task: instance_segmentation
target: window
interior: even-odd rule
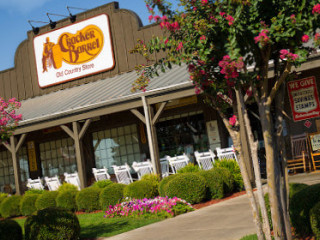
[[[77,171],[77,167],[75,153],[74,141],[70,138],[66,138],[53,141],[42,143],[39,145],[42,171],[43,176],[52,177],[56,175],[62,175],[66,172],[71,173]]]
[[[107,167],[109,173],[113,173],[112,165],[122,165],[126,163],[130,165],[135,161],[140,161],[140,151],[138,134],[137,129],[137,125],[134,124],[121,127],[109,129],[108,130],[95,132],[93,134],[93,142],[95,157],[95,163],[97,168]]]
[[[7,192],[6,188],[8,189],[15,190],[15,185],[14,173],[12,157],[11,153],[8,151],[3,151],[1,152],[0,153],[0,191],[3,192]],[[17,154],[17,158],[19,159],[20,167],[21,181],[24,182],[29,178],[29,172],[28,163],[27,152],[25,147],[21,148],[20,148]]]

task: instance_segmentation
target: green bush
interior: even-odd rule
[[[43,194],[39,195],[39,196],[36,201],[35,204],[37,210],[41,210],[50,207],[56,207],[56,202],[55,200],[58,194],[58,192],[56,191],[45,191]]]
[[[24,194],[24,195],[33,194],[41,194],[45,192],[45,190],[35,189],[31,189],[27,190]]]
[[[40,195],[38,194],[31,194],[30,193],[23,195],[23,196],[20,203],[20,211],[22,215],[27,216],[31,215],[33,213],[37,210],[35,204],[35,203],[37,199]]]
[[[149,198],[153,198],[158,195],[158,191],[157,186],[156,186],[151,182],[153,181],[144,180],[141,180],[131,183],[125,187],[124,192],[124,196],[127,197],[137,199]]]
[[[116,183],[114,183],[105,188],[101,191],[99,201],[100,199],[100,205],[102,210],[104,210],[111,205],[115,205],[121,201],[124,195],[123,196],[124,189],[126,186],[127,185]]]
[[[10,219],[7,219],[0,221],[0,239],[3,240],[22,240],[23,238],[22,230],[20,226],[16,221]]]
[[[146,174],[141,177],[141,180],[149,181],[152,184],[154,192],[153,193],[154,196],[158,196],[159,194],[159,190],[158,190],[159,188],[160,176],[156,174]]]
[[[224,187],[224,192],[225,194],[230,193],[232,193],[234,189],[234,178],[230,170],[226,168],[214,168],[208,171],[216,171],[221,177],[223,181]]]
[[[4,199],[8,197],[8,194],[6,193],[1,193],[0,191],[0,205],[1,203]]]
[[[108,180],[102,180],[94,182],[95,183],[91,186],[94,187],[102,188],[102,189],[112,184],[113,182],[111,180],[107,179]]]
[[[169,182],[166,191],[166,195],[171,198],[174,197],[178,197],[185,200],[191,204],[198,203],[205,199],[206,195],[206,186],[205,179],[197,174],[195,173],[184,173],[182,174],[178,174],[175,178],[170,181]]]
[[[169,175],[169,176],[164,178],[160,181],[158,191],[159,189],[159,195],[163,197],[166,197],[166,194],[167,184],[172,180],[178,176],[178,174],[172,174],[174,175]]]
[[[13,195],[13,196],[8,197],[3,200],[0,206],[0,212],[2,217],[7,218],[21,215],[19,206],[22,197],[17,195]]]
[[[101,190],[100,188],[90,187],[82,189],[80,192],[77,193],[76,198],[76,202],[78,210],[83,210],[87,212],[89,212],[100,209],[99,198],[99,197]]]
[[[72,211],[76,211],[77,210],[76,199],[77,191],[71,189],[69,190],[64,190],[59,192],[56,198],[56,206],[64,209]]]
[[[58,189],[58,192],[67,191],[72,190],[77,192],[78,191],[78,187],[72,184],[64,182]]]
[[[224,159],[220,161],[218,160],[216,160],[214,164],[214,167],[221,168],[225,168],[229,170],[233,176],[234,180],[234,187],[236,191],[240,191],[244,190],[244,184],[241,173],[240,168],[236,160],[230,160]]]
[[[200,170],[199,166],[197,165],[192,164],[194,163],[188,163],[186,166],[178,170],[177,173],[186,173],[199,172]]]
[[[320,240],[320,202],[318,202],[310,211],[310,222],[312,231],[317,240]]]
[[[307,184],[299,183],[290,183],[289,186],[289,196],[290,200],[296,193],[309,186]]]
[[[210,170],[208,171],[201,171],[197,173],[198,175],[203,177],[205,180],[207,189],[206,198],[207,199],[209,200],[214,199],[220,199],[224,197],[224,191],[225,193],[223,180],[222,178],[219,171],[214,170]]]
[[[307,187],[301,190],[292,196],[290,205],[289,206],[290,216],[292,225],[300,236],[308,236],[312,234],[312,231],[310,223],[310,217],[309,213],[312,208],[320,201],[320,184],[316,184]]]
[[[24,225],[25,229],[25,240],[40,240],[44,239],[49,240],[75,240],[79,239],[80,231],[80,227],[79,222],[75,214],[66,210],[58,208],[49,208],[40,210],[34,215],[28,217]]]

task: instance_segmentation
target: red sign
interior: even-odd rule
[[[310,77],[299,80],[287,82],[288,93],[292,111],[294,121],[299,121],[308,119],[320,116],[320,106],[317,89],[315,77]]]
[[[304,124],[305,127],[310,128],[312,124],[309,120],[306,120]]]

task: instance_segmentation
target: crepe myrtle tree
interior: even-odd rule
[[[0,143],[3,142],[7,142],[8,139],[12,136],[14,131],[18,125],[18,122],[22,119],[22,115],[20,114],[16,114],[16,110],[20,108],[21,107],[21,103],[14,98],[12,98],[7,101],[0,97]]]
[[[318,0],[180,0],[178,9],[174,10],[169,2],[162,0],[146,0],[146,6],[151,14],[149,20],[159,24],[163,31],[163,36],[154,36],[148,43],[140,40],[131,53],[141,53],[147,60],[147,64],[137,66],[139,76],[133,84],[132,90],[145,90],[151,78],[171,68],[172,64],[185,64],[188,70],[196,92],[204,96],[207,103],[217,110],[232,138],[235,150],[239,157],[240,166],[251,205],[259,239],[271,239],[270,233],[261,186],[257,152],[258,145],[253,136],[246,108],[245,99],[252,98],[258,106],[266,153],[268,188],[270,200],[274,235],[274,239],[291,239],[291,231],[288,216],[287,184],[286,179],[285,163],[280,155],[282,149],[277,147],[281,130],[281,114],[276,116],[271,107],[275,104],[280,114],[283,107],[283,84],[294,76],[293,67],[299,67],[320,44],[320,33],[316,32],[320,22],[320,4]],[[257,201],[252,193],[252,189],[244,163],[240,139],[240,128],[245,128],[250,147],[250,158],[253,162],[257,185],[259,192]],[[165,51],[165,57],[159,59],[153,59],[153,52]],[[262,214],[263,223],[261,223],[259,215],[259,207]],[[308,47],[307,42],[313,38],[313,43]]]

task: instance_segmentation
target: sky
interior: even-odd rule
[[[46,12],[64,15],[69,15],[66,6],[75,7],[85,9],[90,9],[112,2],[108,0],[0,0],[0,27],[1,31],[0,36],[0,71],[14,67],[14,58],[15,52],[20,43],[27,38],[27,32],[31,30],[32,28],[28,22],[30,20],[49,22]],[[118,0],[119,8],[132,10],[137,13],[140,17],[144,25],[149,25],[148,16],[150,15],[147,10],[144,0]],[[58,21],[64,17],[50,15],[50,18],[54,21]],[[69,10],[75,15],[86,10],[71,9]],[[40,27],[47,24],[45,23],[31,23],[36,27]]]

